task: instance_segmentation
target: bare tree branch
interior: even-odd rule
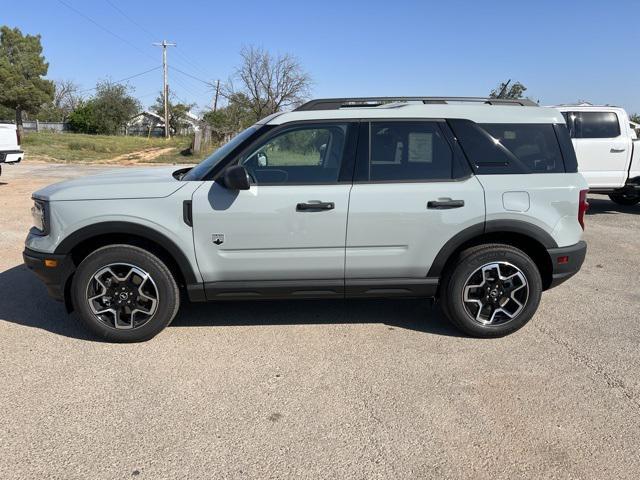
[[[250,109],[254,116],[256,121],[278,111],[297,106],[309,97],[311,78],[303,69],[298,59],[290,54],[274,56],[264,49],[252,46],[242,48],[240,55],[243,63],[236,69],[233,77],[228,81],[223,90],[223,95],[228,99],[237,94],[244,94],[250,101]],[[234,88],[234,79],[239,81],[240,88]]]

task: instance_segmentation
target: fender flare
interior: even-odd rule
[[[173,258],[181,272],[187,284],[196,284],[201,283],[193,269],[191,264],[184,253],[181,248],[163,234],[158,232],[151,228],[146,226],[130,222],[114,221],[108,221],[87,226],[76,230],[63,240],[57,247],[54,253],[62,255],[68,254],[78,245],[83,242],[92,238],[107,234],[129,234],[144,238],[159,245],[169,253]]]
[[[466,228],[455,235],[442,247],[436,256],[428,272],[427,277],[440,277],[449,258],[464,244],[476,238],[488,233],[514,233],[522,235],[535,240],[547,249],[557,248],[558,246],[556,242],[550,234],[541,228],[528,222],[517,220],[493,220],[482,223],[476,224]]]

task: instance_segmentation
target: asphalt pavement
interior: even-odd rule
[[[540,309],[532,321],[520,331],[502,339],[480,340],[461,336],[427,300],[397,300],[241,302],[185,305],[172,325],[151,342],[122,346],[93,341],[59,303],[49,299],[42,284],[21,263],[23,241],[30,224],[30,192],[54,181],[103,170],[101,166],[26,163],[4,167],[0,185],[0,478],[119,479],[245,478],[376,479],[427,478],[512,479],[519,478],[635,479],[640,476],[640,207],[619,207],[602,196],[592,196],[585,237],[590,247],[583,270],[570,281],[544,294]]]

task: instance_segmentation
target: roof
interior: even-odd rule
[[[411,119],[444,119],[449,118],[468,119],[478,123],[565,123],[564,119],[558,109],[533,106],[511,106],[479,104],[454,104],[391,103],[373,107],[365,107],[357,106],[328,110],[299,110],[272,116],[264,122],[274,126],[294,121],[317,120],[377,119],[390,119],[394,118]]]
[[[585,111],[592,110],[602,110],[604,109],[625,112],[624,108],[618,106],[610,105],[595,105],[584,102],[586,103],[574,104],[564,104],[552,106],[553,108],[557,108],[561,111],[578,110],[576,111],[585,110]]]

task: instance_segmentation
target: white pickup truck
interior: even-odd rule
[[[584,105],[560,105],[555,107],[562,113],[566,121],[578,160],[578,168],[587,181],[591,192],[608,194],[612,201],[624,205],[634,205],[640,202],[640,141],[626,111],[619,107]]]
[[[20,147],[20,137],[14,124],[4,123],[0,123],[0,175],[1,173],[2,164],[6,163],[9,164],[14,164],[20,162],[24,157],[24,153]]]

